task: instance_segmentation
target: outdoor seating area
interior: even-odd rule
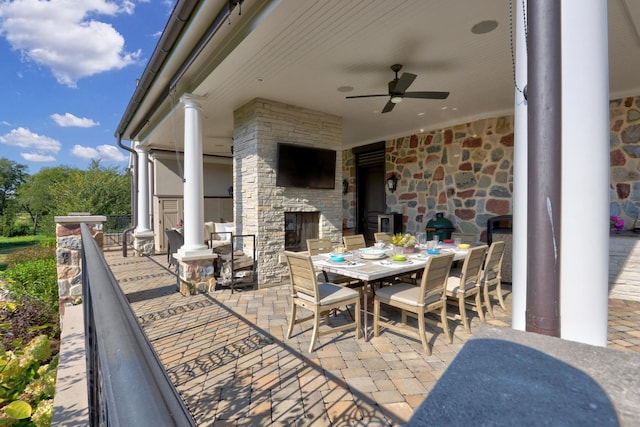
[[[357,280],[363,286],[364,328],[365,341],[370,338],[369,321],[369,292],[373,298],[373,335],[378,337],[381,325],[395,331],[406,331],[408,311],[417,317],[418,334],[412,334],[419,338],[426,353],[431,354],[425,333],[426,312],[440,308],[440,326],[449,340],[449,318],[458,318],[466,333],[471,333],[468,308],[476,312],[481,322],[485,322],[482,286],[491,286],[495,288],[497,293],[502,291],[500,283],[504,243],[496,241],[492,246],[491,257],[485,266],[485,258],[488,249],[487,245],[452,244],[433,241],[426,243],[422,235],[419,240],[407,234],[394,236],[385,243],[384,236],[376,236],[375,246],[367,248],[363,234],[343,236],[343,245],[330,246],[329,242],[308,241],[307,246],[312,249],[306,254],[313,260],[313,279],[324,278],[327,285],[336,286],[349,280]],[[401,311],[401,322],[380,320],[380,303],[397,308]],[[447,305],[457,305],[458,315],[447,315]],[[411,245],[403,248],[393,245],[399,238]],[[462,262],[462,268],[451,268],[454,261]],[[334,283],[329,282],[329,274],[338,280]],[[291,273],[291,281],[296,280]],[[327,315],[325,323],[330,323]],[[480,279],[486,277],[485,283]]]
[[[289,285],[232,293],[228,288],[185,298],[175,291],[175,275],[166,268],[166,255],[123,259],[119,251],[109,251],[105,256],[134,312],[172,381],[199,425],[294,425],[303,420],[305,425],[369,425],[388,426],[405,424],[427,396],[464,345],[473,335],[467,333],[459,321],[450,321],[451,343],[439,327],[426,324],[426,333],[432,353],[427,355],[418,337],[381,328],[379,335],[366,340],[355,336],[353,327],[338,333],[319,337],[312,353],[308,351],[312,338],[312,322],[295,324],[291,338],[286,339],[291,307]],[[640,302],[611,299],[609,305],[609,348],[640,353],[640,346],[629,332],[640,330]],[[493,317],[487,317],[486,324],[509,329],[511,322],[511,287],[507,285],[503,288],[506,311],[496,304]],[[401,311],[381,303],[380,314],[392,322],[401,323]],[[330,322],[337,326],[353,322],[346,310],[338,309]],[[481,332],[481,319],[472,312],[470,316],[471,330]],[[409,327],[417,328],[415,318],[408,317]],[[438,321],[437,308],[432,317]]]

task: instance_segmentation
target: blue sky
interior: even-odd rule
[[[27,166],[28,173],[33,174],[45,167],[68,166],[85,169],[94,158],[105,166],[127,167],[128,154],[118,147],[114,136],[116,128],[134,91],[136,80],[141,76],[175,4],[174,0],[0,0],[0,156]]]

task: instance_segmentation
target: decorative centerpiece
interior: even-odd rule
[[[399,249],[393,251],[396,253],[413,253],[415,250],[415,246],[417,242],[416,237],[410,234],[406,233],[406,234],[399,233],[391,237],[390,243]]]
[[[616,216],[610,216],[610,230],[616,233],[618,233],[623,230],[624,224],[624,220],[622,217]]]

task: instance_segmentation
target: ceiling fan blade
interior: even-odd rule
[[[449,92],[429,91],[418,91],[416,92],[405,92],[403,97],[408,98],[434,99],[445,99],[449,96]]]
[[[416,79],[417,75],[410,73],[403,73],[396,83],[393,89],[393,93],[404,93],[413,82]]]
[[[375,97],[386,96],[390,96],[387,94],[372,94],[370,95],[349,96],[346,96],[346,99],[360,98]]]
[[[392,111],[396,104],[391,102],[390,99],[386,104],[381,113],[386,113]]]

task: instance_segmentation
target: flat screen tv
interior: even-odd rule
[[[335,189],[336,154],[336,150],[325,149],[282,143],[278,143],[277,164],[276,185],[282,187],[292,187],[314,189]]]

